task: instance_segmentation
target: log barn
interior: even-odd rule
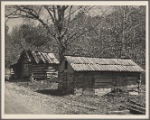
[[[61,62],[58,68],[59,86],[58,85],[59,90],[63,92],[67,92],[75,94],[81,93],[82,94],[87,94],[92,95],[95,93],[96,89],[103,88],[110,88],[111,90],[118,87],[120,89],[125,90],[128,85],[133,85],[137,84],[138,80],[140,79],[140,75],[144,70],[134,62],[130,59],[124,59],[98,58],[82,57],[64,56],[64,58]]]
[[[59,62],[58,61],[53,53],[43,52],[27,50],[23,50],[23,51],[20,56],[17,62],[17,63],[14,64],[10,66],[11,71],[13,71],[14,75],[13,74],[14,78],[18,79],[23,78],[30,78],[31,80],[36,79],[36,80],[45,79],[49,78],[53,76],[56,77],[58,76],[58,72],[57,71]]]

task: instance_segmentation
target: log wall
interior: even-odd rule
[[[29,67],[30,73],[31,73],[33,78],[38,80],[39,79],[47,79],[53,77],[57,77],[58,74],[56,70],[56,66],[48,65],[44,64],[40,64],[38,65],[30,65],[30,69]]]
[[[69,74],[62,72],[61,73],[59,72],[58,76],[59,80],[59,84],[58,89],[61,91],[65,92],[69,92],[73,93],[74,91],[74,75],[71,73],[67,73]]]
[[[59,78],[60,82],[59,88],[62,90],[70,91],[74,91],[74,93],[79,94],[85,93],[83,92],[86,91],[91,91],[91,93],[94,93],[92,92],[96,90],[94,89],[114,89],[116,87],[123,90],[126,90],[128,85],[135,85],[139,79],[140,78],[140,74],[138,73],[132,73],[110,72],[87,72],[69,73],[62,72],[60,73],[59,74]]]

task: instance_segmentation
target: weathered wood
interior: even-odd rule
[[[112,79],[95,79],[95,83],[103,82],[107,83],[105,82],[112,82]]]
[[[130,103],[138,105],[143,107],[141,104],[133,100],[129,100]]]
[[[141,114],[145,114],[146,109],[145,108],[145,107],[141,105],[142,104],[135,102],[137,101],[129,100],[126,104],[126,106],[124,106],[132,112]]]
[[[64,83],[65,87],[70,89],[70,86],[74,87],[74,89],[78,88],[87,89],[108,88],[114,88],[115,86],[119,87],[123,90],[127,89],[128,88],[124,86],[127,86],[129,84],[134,84],[138,81],[139,75],[139,73],[133,72],[123,72],[117,71],[119,72],[107,71],[75,71],[71,68],[70,67],[71,63],[70,65],[69,63],[67,67],[65,67],[65,62],[68,59],[64,58],[59,67],[59,74],[58,72],[59,80],[61,85],[60,86]],[[65,82],[66,83],[60,81],[67,81]],[[71,72],[71,76],[70,74]]]
[[[128,106],[132,107],[136,109],[140,110],[144,112],[145,110],[146,109],[142,106],[137,104],[127,103],[126,102],[127,106]]]
[[[130,110],[123,110],[119,111],[108,111],[107,115],[108,114],[129,114]]]

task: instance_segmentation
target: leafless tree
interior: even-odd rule
[[[84,27],[80,28],[77,29],[73,27],[72,29],[70,26],[74,20],[78,19],[76,16],[77,13],[82,11],[82,12],[86,13],[91,10],[95,6],[70,6],[66,5],[60,6],[54,6],[56,5],[50,6],[45,5],[43,6],[6,6],[6,19],[18,18],[22,18],[35,20],[37,21],[45,27],[48,33],[55,41],[58,47],[59,51],[59,57],[61,61],[62,59],[62,58],[69,44],[76,39],[77,39],[88,31],[92,30],[101,22],[94,24],[94,26],[89,29],[85,29]],[[105,12],[103,11],[99,11],[102,12],[101,16],[105,16]],[[70,33],[69,31],[73,29],[76,29],[74,32]]]

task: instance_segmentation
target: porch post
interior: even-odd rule
[[[138,94],[142,93],[141,92],[141,73],[140,75],[140,79],[138,81]]]

